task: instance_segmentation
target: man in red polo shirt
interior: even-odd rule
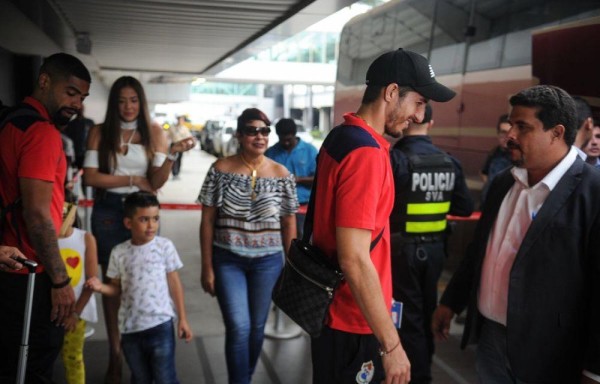
[[[431,67],[425,58],[413,52],[400,49],[384,54],[373,62],[367,71],[367,86],[358,112],[345,114],[343,123],[332,130],[322,145],[318,161],[315,202],[315,212],[320,213],[314,220],[313,243],[328,255],[337,259],[346,278],[335,294],[322,335],[312,340],[313,383],[379,383],[385,378],[386,383],[408,383],[410,379],[410,365],[391,317],[392,292],[389,218],[394,202],[394,181],[390,164],[389,143],[381,136],[385,133],[398,138],[410,121],[421,122],[428,99],[442,102],[450,100],[455,93],[436,81]],[[371,243],[379,237],[380,240],[370,252]]]
[[[62,345],[63,335],[63,323],[74,311],[74,293],[58,248],[57,235],[61,225],[64,200],[64,183],[66,172],[66,160],[63,150],[61,137],[57,126],[63,126],[81,110],[83,101],[88,94],[91,80],[89,72],[80,60],[68,54],[58,53],[47,57],[41,67],[33,94],[27,97],[0,129],[0,196],[4,206],[14,204],[16,208],[3,223],[3,244],[20,248],[25,256],[39,263],[35,285],[31,323],[26,377],[28,383],[45,383],[52,378],[52,367]],[[22,329],[27,282],[26,269],[10,273],[3,273],[0,277],[0,370],[0,382],[13,382],[16,375]]]

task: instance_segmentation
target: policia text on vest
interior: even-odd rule
[[[406,233],[429,233],[442,231],[446,229],[446,215],[450,209],[451,194],[454,189],[456,173],[451,159],[444,154],[430,154],[426,156],[414,155],[409,155],[409,166],[411,170],[411,190],[407,197],[408,201],[406,208],[405,227]]]
[[[452,192],[454,188],[455,176],[454,172],[436,172],[434,173],[414,173],[412,176],[412,190],[413,192],[418,190],[426,193],[425,198],[426,201],[444,201],[444,192]]]

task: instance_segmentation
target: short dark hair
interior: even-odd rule
[[[88,70],[80,60],[74,56],[64,53],[56,53],[46,58],[40,68],[39,73],[40,75],[44,73],[49,75],[51,78],[56,77],[66,79],[71,76],[74,76],[91,84],[91,76]]]
[[[496,127],[497,132],[501,131],[500,130],[500,125],[504,123],[506,123],[510,124],[509,116],[508,114],[504,114],[500,116],[499,116]]]
[[[131,193],[127,196],[124,202],[124,209],[125,217],[132,218],[135,214],[138,208],[156,207],[160,208],[160,204],[155,194],[145,191],[139,191]]]
[[[276,132],[278,136],[286,135],[290,135],[291,134],[296,135],[297,131],[297,126],[294,120],[290,118],[282,118],[277,122],[275,126]]]
[[[512,106],[522,106],[536,108],[536,116],[542,123],[545,131],[550,129],[559,124],[563,125],[565,129],[564,139],[567,145],[572,145],[574,141],[578,127],[576,125],[576,112],[575,103],[572,97],[565,91],[559,87],[548,85],[538,85],[523,90],[511,97],[509,101]]]
[[[237,120],[237,131],[240,132],[242,128],[246,126],[249,121],[258,120],[262,121],[268,126],[272,125],[266,114],[257,108],[249,108],[244,110]]]
[[[591,108],[589,104],[586,100],[579,96],[572,96],[575,103],[576,110],[577,126],[577,130],[581,128],[585,120],[593,116]]]
[[[365,89],[361,103],[367,105],[375,101],[379,97],[381,90],[388,86],[374,85],[367,85],[366,89]],[[408,86],[399,86],[400,97],[402,98],[409,92],[415,90]]]
[[[381,91],[384,86],[378,85],[367,85],[366,89],[365,89],[361,103],[367,105],[373,102],[378,98]]]

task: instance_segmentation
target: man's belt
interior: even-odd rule
[[[394,233],[393,236],[399,236],[402,242],[407,243],[429,243],[440,242],[444,240],[444,236],[441,234],[431,234],[411,235],[399,233]]]

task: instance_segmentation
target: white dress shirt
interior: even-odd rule
[[[478,308],[482,315],[491,320],[506,325],[508,292],[509,288],[510,272],[517,253],[531,223],[535,218],[547,197],[577,158],[577,152],[572,146],[567,154],[556,167],[551,170],[543,179],[533,186],[529,186],[527,172],[524,168],[515,167],[511,169],[515,182],[504,198],[488,240],[486,254],[483,263],[478,298]]]

